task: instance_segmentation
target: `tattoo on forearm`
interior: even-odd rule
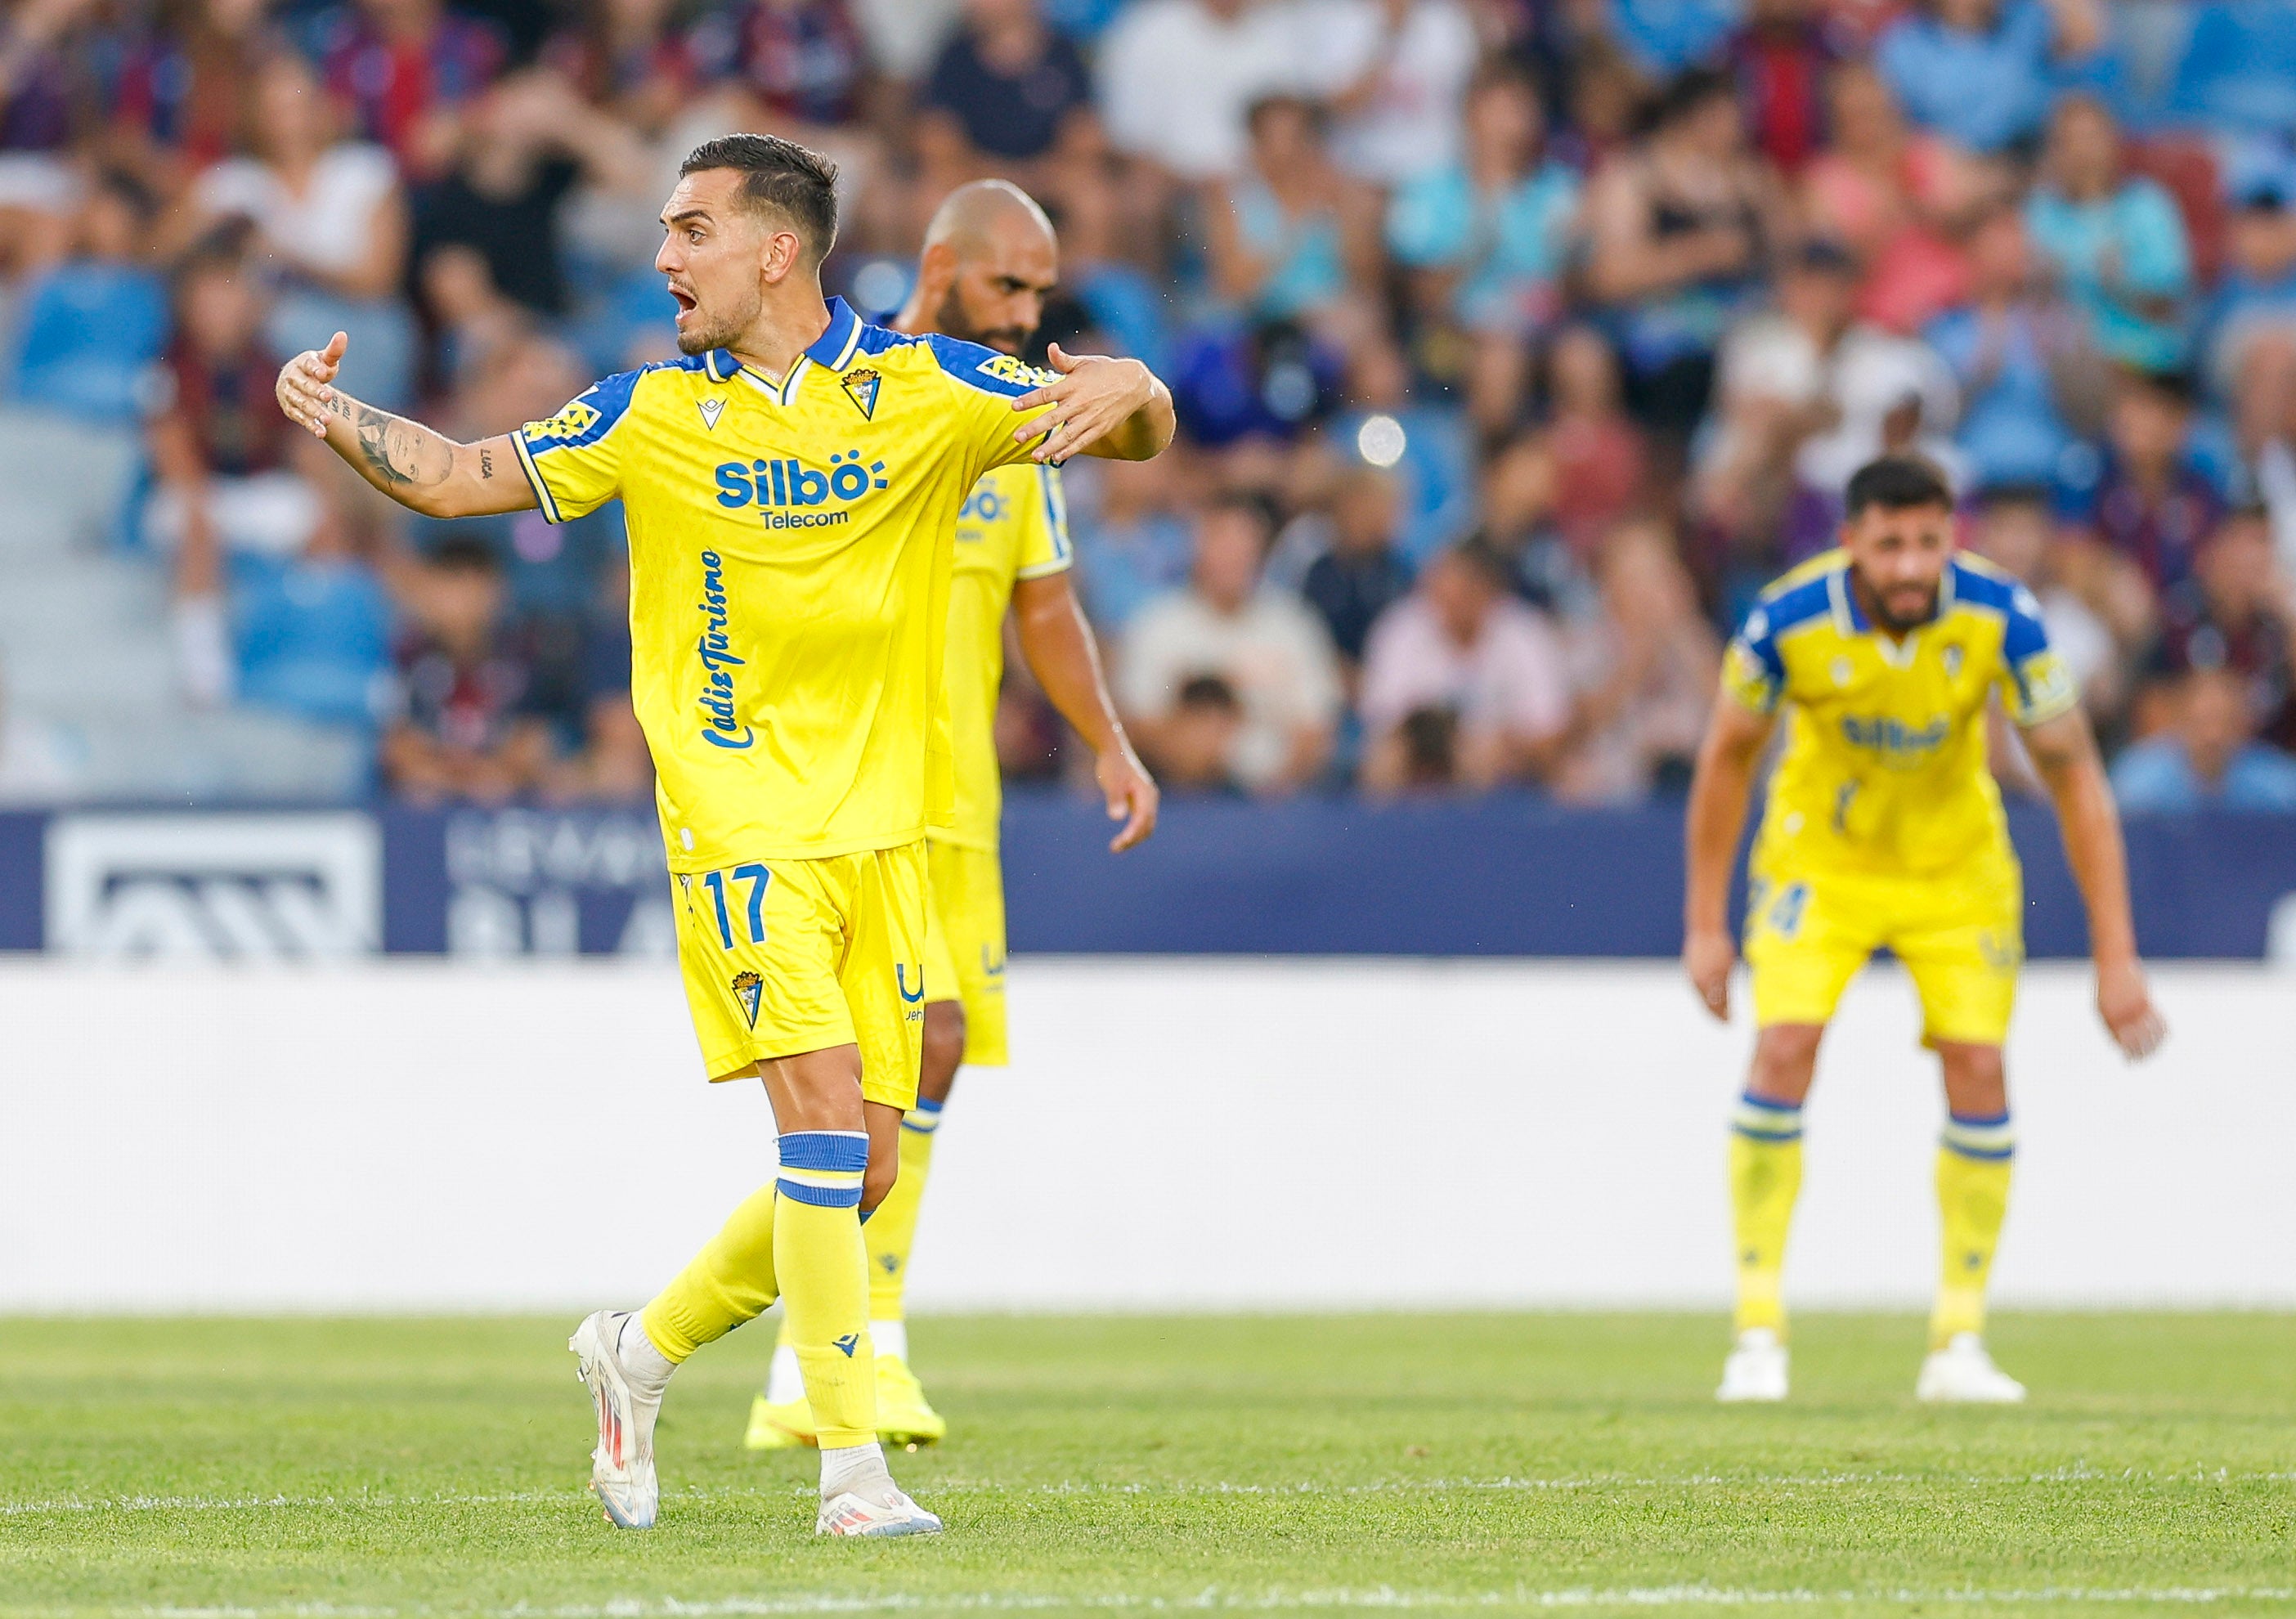
[[[480,451],[480,476],[485,480],[491,480],[494,475],[494,465],[490,451],[481,448]]]
[[[388,486],[433,485],[445,481],[452,469],[452,455],[437,437],[417,424],[353,401],[342,412],[353,426],[359,454],[379,481]]]

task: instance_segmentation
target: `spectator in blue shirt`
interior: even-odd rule
[[[2112,768],[2111,779],[2122,809],[2133,812],[2179,813],[2209,809],[2296,814],[2296,758],[2254,739],[2246,682],[2229,668],[2193,669],[2178,685],[2176,720],[2167,731],[2127,748]]]
[[[2226,191],[2232,210],[2226,242],[2227,261],[2222,281],[2207,313],[2204,346],[2210,377],[2228,393],[2241,389],[2249,359],[2260,342],[2289,343],[2296,331],[2296,162],[2252,160],[2236,165]]]
[[[1504,426],[1521,410],[1532,340],[1553,322],[1562,305],[1557,284],[1569,254],[1581,193],[1578,177],[1568,166],[1543,155],[1544,113],[1531,82],[1510,66],[1481,70],[1470,86],[1464,113],[1465,151],[1460,160],[1416,177],[1398,187],[1387,211],[1386,237],[1394,258],[1415,273],[1422,308],[1440,312],[1469,333],[1479,351],[1470,378],[1472,412],[1487,426]]]
[[[119,174],[100,177],[78,214],[77,251],[32,282],[25,292],[19,343],[4,393],[17,400],[97,423],[132,425],[143,416],[153,366],[166,341],[169,325],[166,284],[141,260],[152,204],[139,185]]]
[[[2143,370],[2177,369],[2185,359],[2185,304],[2194,284],[2191,259],[2182,217],[2169,193],[2151,179],[2125,173],[2120,133],[2110,111],[2092,95],[2078,95],[2062,99],[2051,119],[2041,181],[2027,201],[2027,221],[2037,247],[2088,322],[2095,342],[2110,358]]]
[[[2060,404],[2070,390],[2082,403],[2102,393],[2107,381],[2079,315],[2037,284],[2030,241],[2021,213],[2013,206],[2003,206],[1978,227],[1968,244],[1972,280],[1970,301],[1931,321],[1923,335],[1954,371],[1964,404],[1956,441],[1968,456],[1974,487],[2054,483],[2079,477],[2092,455],[2068,423]]]
[[[2073,78],[2097,78],[2104,70],[2105,19],[2094,0],[1923,0],[1882,35],[1874,60],[1910,118],[1977,152],[1993,152],[2032,137],[2045,122],[2053,87]]]

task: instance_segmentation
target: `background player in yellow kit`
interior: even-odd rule
[[[998,851],[1001,789],[993,729],[1004,662],[1004,625],[1010,604],[1023,656],[1054,704],[1095,754],[1095,773],[1111,818],[1123,821],[1111,848],[1126,851],[1153,832],[1158,791],[1126,736],[1103,678],[1097,647],[1070,583],[1071,551],[1057,468],[1023,464],[987,473],[958,514],[945,684],[955,760],[955,810],[950,827],[930,832],[923,1053],[917,1105],[905,1121],[898,1180],[865,1229],[871,1265],[870,1332],[877,1352],[879,1435],[888,1443],[933,1442],[947,1432],[909,1367],[903,1305],[910,1253],[940,1116],[961,1064],[1001,1065],[1006,1062],[1004,888]],[[928,226],[915,287],[891,327],[906,333],[937,332],[1016,356],[1034,334],[1060,267],[1054,228],[1033,200],[1009,182],[986,179],[952,192]],[[815,1428],[792,1341],[785,1327],[765,1389],[753,1402],[747,1442],[758,1450],[814,1442]]]
[[[660,1401],[677,1363],[783,1298],[823,1444],[818,1533],[874,1535],[933,1533],[942,1526],[893,1484],[878,1442],[862,1217],[895,1183],[901,1117],[914,1104],[922,1020],[926,828],[949,816],[954,782],[940,691],[956,514],[989,467],[1085,452],[1144,458],[1160,452],[1175,430],[1169,394],[1138,362],[1052,355],[1055,375],[972,344],[887,333],[822,296],[818,269],[835,236],[834,165],[780,137],[736,135],[695,150],[665,209],[658,266],[676,301],[681,359],[605,379],[547,421],[463,445],[334,390],[345,337],[289,362],[278,379],[280,405],[382,491],[427,515],[462,516],[537,507],[555,522],[623,498],[631,557],[632,697],[654,761],[689,1002],[710,1079],[762,1078],[780,1130],[778,1174],[642,1312],[599,1311],[571,1341],[599,1418],[592,1483],[615,1524],[650,1528],[660,1507],[652,1441]],[[602,1120],[590,1219],[612,1220],[643,1145],[627,1121]]]
[[[2100,1015],[2130,1057],[2148,1056],[2165,1034],[2136,951],[2118,815],[2070,676],[2051,648],[2030,592],[1986,563],[1955,553],[1953,498],[1942,474],[1925,460],[1890,456],[1866,465],[1849,481],[1840,547],[1795,570],[1766,593],[1727,651],[1724,683],[1696,767],[1688,814],[1685,968],[1710,1010],[1726,1020],[1734,946],[1726,926],[1727,889],[1753,777],[1783,704],[1791,718],[1751,863],[1746,939],[1759,1034],[1749,1081],[1734,1122],[1730,1169],[1738,1271],[1737,1337],[1718,1393],[1723,1401],[1784,1399],[1789,1383],[1781,1284],[1784,1245],[1800,1177],[1801,1114],[1822,1034],[1849,980],[1884,945],[1904,962],[1921,996],[1926,1041],[1939,1056],[1948,1112],[1935,1171],[1943,1223],[1942,1272],[1917,1394],[1928,1401],[2017,1401],[2025,1390],[1993,1365],[1981,1340],[1986,1283],[2005,1212],[2013,1142],[2002,1056],[2021,957],[2021,880],[1987,758],[1988,708],[1997,693],[2048,788],[2087,914]]]

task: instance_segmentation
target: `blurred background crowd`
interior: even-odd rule
[[[1038,196],[1062,232],[1063,281],[1038,342],[1141,356],[1175,387],[1184,440],[1158,462],[1068,469],[1081,589],[1142,748],[1174,790],[1236,794],[1537,791],[1572,803],[1628,803],[1684,785],[1726,633],[1767,581],[1827,545],[1847,474],[1883,448],[1919,448],[1946,465],[1964,499],[1966,543],[2029,582],[2077,673],[2130,808],[2296,805],[2296,3],[2247,0],[0,0],[0,798],[641,801],[650,769],[627,699],[626,571],[618,508],[555,529],[536,514],[444,524],[406,517],[291,431],[271,400],[281,358],[348,332],[348,388],[469,438],[550,414],[597,375],[674,353],[654,218],[686,150],[726,129],[772,129],[829,151],[841,164],[845,227],[824,278],[866,313],[898,307],[926,218],[956,183],[1007,175]],[[1086,763],[1015,660],[997,742],[1015,778],[1074,777]]]

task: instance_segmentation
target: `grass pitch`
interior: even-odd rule
[[[568,1319],[0,1321],[0,1615],[107,1614],[660,1615],[1212,1607],[1789,1608],[1798,1612],[2296,1612],[2296,1318],[2269,1315],[2005,1317],[1992,1336],[2002,1362],[2037,1390],[2023,1410],[1923,1409],[1910,1399],[1923,1331],[1911,1318],[1806,1316],[1797,1327],[1796,1401],[1782,1409],[1718,1409],[1710,1400],[1726,1333],[1710,1317],[1472,1315],[1445,1318],[929,1319],[912,1328],[917,1360],[954,1429],[946,1447],[896,1459],[898,1477],[950,1524],[939,1541],[823,1543],[811,1538],[813,1457],[744,1453],[741,1427],[770,1338],[752,1327],[682,1371],[662,1419],[663,1523],[649,1534],[611,1531],[585,1491],[590,1412],[562,1347]]]

